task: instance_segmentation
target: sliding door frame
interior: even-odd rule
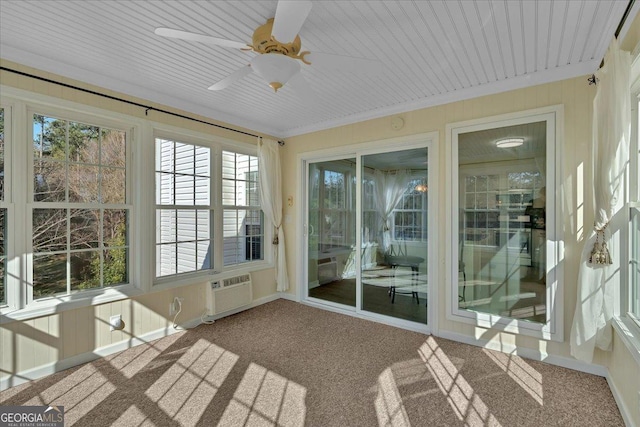
[[[308,270],[309,252],[309,226],[308,222],[309,212],[309,199],[308,186],[310,165],[317,163],[326,162],[337,161],[357,158],[355,153],[350,151],[346,151],[342,154],[335,154],[335,151],[329,156],[315,156],[312,158],[305,158],[302,163],[303,175],[300,181],[303,193],[301,197],[303,209],[301,217],[302,233],[297,235],[303,236],[298,241],[303,243],[302,249],[297,252],[301,260],[297,265],[302,265],[302,275],[301,280],[298,280],[299,286],[299,293],[303,301],[307,301],[316,305],[326,305],[342,311],[353,312],[355,308],[350,306],[309,296]],[[358,294],[356,288],[356,308],[358,303]],[[357,177],[357,160],[354,167]],[[358,222],[356,214],[356,227]],[[358,238],[356,232],[356,239]]]
[[[296,226],[298,238],[296,242],[297,255],[296,262],[300,267],[297,272],[297,300],[305,304],[324,309],[424,333],[437,333],[437,324],[439,305],[439,294],[437,284],[439,280],[437,256],[427,257],[428,296],[427,325],[362,310],[361,255],[362,247],[362,199],[362,156],[367,155],[421,148],[428,149],[428,181],[429,185],[428,222],[428,234],[427,249],[429,254],[438,254],[438,231],[437,224],[439,201],[439,153],[438,149],[439,135],[437,131],[379,140],[374,140],[363,143],[335,147],[302,153],[297,155],[298,175],[298,199],[302,201],[300,216]],[[308,235],[307,231],[308,211],[308,196],[307,189],[310,163],[343,159],[349,157],[356,158],[356,266],[356,308],[308,297]]]
[[[459,178],[458,139],[460,134],[483,130],[544,121],[546,125],[546,185],[547,189],[546,230],[546,300],[547,319],[544,323],[528,322],[514,318],[460,308],[458,302],[459,283],[458,278],[459,250],[453,238],[446,242],[447,251],[445,280],[449,284],[446,297],[446,320],[470,324],[479,327],[560,342],[564,341],[564,302],[563,289],[560,284],[564,275],[564,239],[561,225],[563,216],[563,173],[562,168],[563,160],[562,141],[564,117],[564,110],[562,104],[535,109],[447,124],[446,129],[446,162],[448,169],[445,189],[446,193],[446,206],[451,215],[446,215],[447,223],[446,228],[450,236],[458,236],[459,210]]]

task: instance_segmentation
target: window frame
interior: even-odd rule
[[[136,243],[132,237],[135,230],[134,194],[132,190],[132,176],[134,168],[132,160],[133,126],[125,122],[115,121],[107,117],[97,117],[76,112],[43,106],[30,105],[27,109],[27,141],[33,141],[33,118],[35,114],[71,122],[78,122],[105,129],[119,130],[125,133],[125,203],[114,204],[97,202],[89,203],[77,203],[68,201],[58,202],[35,202],[34,197],[34,182],[32,173],[34,169],[34,148],[32,143],[27,144],[26,154],[28,178],[26,182],[27,188],[26,213],[27,223],[25,232],[27,252],[26,287],[26,306],[43,301],[77,297],[77,295],[90,296],[108,289],[131,288],[135,278],[132,273],[135,263]],[[38,299],[34,298],[33,289],[34,256],[33,247],[33,212],[37,209],[75,209],[120,209],[128,211],[127,236],[127,283],[117,285],[42,297]],[[74,252],[67,248],[64,252],[68,255]],[[103,251],[104,247],[100,246],[97,250]],[[69,184],[67,175],[65,186]],[[73,163],[66,160],[67,165]],[[70,218],[68,211],[66,217]]]
[[[497,162],[492,169],[492,175],[498,176],[499,184],[499,188],[508,188],[509,173],[519,173],[528,172],[528,168],[523,160],[511,160],[511,161]],[[519,209],[508,206],[502,207],[498,207],[494,209],[488,207],[483,209],[476,208],[472,210],[475,213],[482,212],[486,213],[495,212],[501,215],[520,210],[523,211],[527,208],[522,203]],[[465,165],[459,168],[460,172],[464,171],[467,176],[472,176],[485,175],[484,170],[473,166]],[[498,245],[468,243],[470,242],[465,241],[465,246],[469,246],[489,248],[496,248]],[[487,194],[494,192],[499,195],[502,190],[483,190]],[[532,200],[536,194],[539,188],[534,188],[532,191]],[[467,214],[470,210],[465,206],[463,209]],[[476,191],[472,194],[482,194],[482,191]],[[509,247],[509,249],[519,250],[520,248]],[[463,186],[461,183],[458,188],[462,190]],[[464,194],[470,194],[466,189]],[[484,228],[489,229],[488,225]],[[516,230],[522,230],[522,227]]]
[[[221,168],[220,179],[223,189],[221,195],[221,205],[223,220],[223,228],[221,236],[223,249],[222,252],[222,268],[238,268],[243,265],[263,261],[265,256],[265,232],[267,227],[264,214],[261,203],[254,205],[251,204],[249,194],[247,194],[247,203],[243,205],[237,204],[224,204],[224,181],[233,181],[235,189],[237,183],[242,182],[247,183],[255,183],[255,189],[258,202],[261,202],[260,197],[259,188],[260,176],[258,168],[259,159],[256,153],[250,154],[233,150],[223,149],[221,152]],[[238,213],[242,211],[246,213],[246,217],[249,218],[251,213],[257,214],[262,227],[261,240],[261,258],[253,260],[251,259],[233,263],[225,264],[225,252],[224,219],[225,212],[229,211]],[[251,158],[255,158],[256,166],[256,170],[249,170],[248,174],[255,177],[255,181],[250,179],[238,179],[236,175],[234,178],[225,178],[222,169],[224,166],[224,153],[233,153],[234,157],[238,155],[250,156],[249,165],[251,165]],[[245,234],[238,234],[232,237],[241,245],[245,245],[245,251],[246,249],[247,240],[255,235],[246,235],[246,227]],[[237,156],[234,160],[234,169],[237,175]],[[251,225],[255,224],[245,224],[245,227]],[[245,188],[246,192],[250,188]],[[239,243],[241,239],[243,242]]]
[[[640,302],[638,306],[638,313],[634,312],[634,295],[640,295],[640,277],[635,276],[634,268],[633,252],[639,250],[633,247],[635,241],[631,234],[633,229],[634,221],[640,221],[640,213],[634,212],[640,210],[640,173],[638,169],[640,165],[640,70],[636,68],[635,81],[631,89],[631,134],[629,150],[629,161],[627,169],[628,189],[627,196],[623,210],[626,214],[626,229],[621,244],[626,249],[625,260],[627,264],[627,286],[621,289],[621,319],[628,319],[627,326],[632,329],[636,344],[640,349]],[[633,65],[640,66],[640,54]],[[637,290],[632,289],[634,285],[638,286]]]
[[[215,213],[213,197],[214,191],[212,187],[215,162],[212,161],[214,153],[208,145],[204,145],[187,142],[173,138],[154,137],[154,209],[155,227],[153,251],[154,253],[154,277],[156,281],[160,281],[170,278],[181,277],[201,271],[205,271],[209,272],[215,270],[215,260],[210,257],[210,263],[211,267],[207,269],[197,269],[184,272],[178,273],[176,264],[176,273],[158,276],[158,261],[157,256],[159,248],[168,242],[157,242],[160,235],[160,229],[157,223],[159,210],[176,210],[176,227],[178,222],[177,211],[182,210],[195,212],[196,222],[197,220],[197,211],[209,211],[209,244],[212,251],[214,248],[214,215]],[[194,201],[193,205],[182,205],[177,202],[174,196],[174,204],[169,204],[159,203],[157,199],[157,187],[158,181],[155,174],[167,172],[158,169],[157,149],[159,140],[168,141],[174,144],[173,149],[174,156],[176,148],[175,144],[180,144],[203,148],[209,150],[209,163],[209,204],[196,204],[194,191]],[[176,238],[169,243],[176,246],[176,251],[180,242]],[[198,238],[197,231],[194,237],[194,241],[197,251],[197,244]],[[174,167],[171,173],[174,177],[179,174]],[[195,178],[198,177],[194,169],[193,177],[195,185]],[[178,262],[177,252],[175,262]],[[176,184],[174,180],[174,190]]]
[[[169,289],[215,279],[229,277],[230,275],[262,270],[274,267],[273,260],[273,252],[267,243],[271,242],[273,231],[265,219],[264,224],[264,259],[227,266],[223,266],[223,239],[215,237],[223,235],[222,172],[222,151],[228,151],[246,155],[257,156],[257,147],[253,145],[170,125],[154,122],[150,138],[153,143],[149,154],[154,159],[146,174],[148,182],[153,186],[154,190],[149,196],[149,214],[153,219],[148,225],[151,252],[148,257],[154,271],[150,272],[151,289],[155,291]],[[213,248],[211,257],[213,264],[213,269],[201,270],[160,277],[156,276],[156,234],[155,163],[155,142],[157,138],[206,147],[210,149],[211,174],[210,189],[210,207],[213,211],[211,226]]]
[[[457,243],[458,239],[448,239],[446,252],[447,290],[446,319],[488,329],[497,330],[555,341],[563,341],[564,337],[564,298],[560,281],[564,280],[563,243],[562,220],[563,216],[561,203],[555,203],[555,197],[548,197],[547,202],[547,221],[546,258],[547,284],[546,295],[547,317],[545,323],[535,323],[497,315],[463,309],[458,306],[458,270],[459,252]],[[546,188],[560,191],[563,159],[562,146],[564,108],[561,104],[552,106],[459,122],[446,124],[446,155],[449,179],[446,184],[447,199],[446,204],[451,213],[447,218],[447,228],[451,236],[458,236],[459,206],[459,182],[460,166],[458,160],[458,135],[462,133],[534,122],[546,121]]]
[[[8,225],[14,238],[9,241],[8,253],[11,259],[7,269],[12,278],[7,285],[7,304],[0,306],[1,323],[38,317],[76,308],[106,303],[142,294],[145,289],[141,279],[141,270],[136,262],[138,250],[137,228],[139,211],[138,192],[134,191],[133,184],[140,175],[140,161],[142,157],[132,152],[141,153],[140,139],[144,132],[144,121],[128,115],[113,112],[75,102],[10,87],[2,86],[3,95],[2,106],[11,108],[10,131],[11,142],[5,143],[5,150],[9,144],[10,161],[5,170],[9,169],[9,192],[11,199]],[[128,284],[92,289],[33,300],[31,290],[32,265],[30,212],[33,208],[32,175],[33,154],[31,144],[20,144],[16,141],[28,141],[32,138],[34,113],[47,115],[75,122],[88,123],[104,128],[121,130],[127,132],[126,192],[129,209],[128,253]],[[12,169],[11,164],[24,166]]]
[[[68,310],[97,305],[144,295],[148,293],[197,284],[207,280],[225,278],[233,275],[274,268],[273,259],[273,248],[268,244],[264,245],[264,261],[241,265],[237,268],[211,272],[208,276],[187,277],[155,284],[153,268],[155,261],[153,243],[155,221],[149,221],[150,216],[154,216],[155,194],[145,190],[154,186],[154,150],[155,132],[166,132],[170,138],[180,139],[184,138],[195,139],[197,143],[211,144],[217,154],[222,149],[255,155],[256,145],[179,126],[162,123],[131,113],[121,113],[82,103],[0,84],[2,91],[1,105],[11,109],[11,117],[6,116],[5,153],[8,157],[5,166],[6,182],[10,183],[5,195],[10,194],[11,200],[5,199],[2,205],[8,207],[9,222],[8,227],[14,237],[8,241],[9,260],[7,270],[12,277],[7,286],[7,304],[0,306],[0,324],[54,314]],[[128,140],[127,203],[131,205],[129,220],[129,285],[88,290],[70,295],[40,299],[26,304],[27,269],[29,237],[31,226],[26,214],[30,200],[27,194],[31,171],[27,164],[32,161],[29,144],[18,144],[17,141],[28,141],[33,130],[33,109],[38,113],[82,123],[90,123],[106,128],[131,131]],[[269,224],[265,224],[265,242],[271,242],[273,231]],[[215,187],[215,202],[219,203],[221,188]],[[221,218],[214,218],[217,224],[221,222]]]
[[[319,190],[319,201],[318,212],[319,218],[328,215],[336,214],[340,216],[345,225],[344,229],[348,230],[355,226],[352,213],[355,208],[355,203],[353,199],[355,196],[354,192],[349,184],[350,180],[355,179],[356,175],[346,167],[342,168],[338,166],[330,169],[325,167],[318,167],[320,174],[318,182]],[[344,180],[344,201],[343,206],[336,208],[325,207],[324,201],[327,190],[325,183],[325,172],[341,174]],[[348,234],[341,237],[340,241],[324,241],[322,238],[326,230],[321,221],[318,228],[314,233],[317,235],[319,244],[345,246],[354,246],[356,242],[349,242],[350,237]]]
[[[69,297],[93,291],[131,286],[132,278],[131,271],[132,265],[131,228],[133,203],[132,199],[133,191],[131,187],[131,151],[132,131],[130,127],[122,123],[117,123],[99,118],[82,116],[58,111],[52,112],[40,107],[32,107],[27,110],[27,116],[29,120],[28,141],[34,141],[33,128],[33,115],[40,115],[69,123],[77,123],[97,127],[102,130],[113,130],[125,133],[125,198],[124,203],[105,203],[101,201],[87,202],[75,202],[70,200],[60,201],[35,201],[35,192],[33,176],[34,168],[34,149],[33,144],[28,144],[27,155],[27,168],[30,178],[27,182],[27,242],[27,247],[30,267],[27,271],[27,305],[52,298]],[[66,210],[65,215],[67,222],[71,221],[71,210],[96,210],[100,211],[99,229],[103,229],[103,213],[107,210],[123,210],[127,212],[127,224],[126,243],[124,247],[117,247],[113,249],[125,249],[127,254],[127,282],[111,286],[103,286],[104,276],[101,262],[100,287],[83,290],[69,290],[72,278],[67,274],[67,293],[49,295],[38,298],[34,297],[34,261],[36,257],[33,248],[33,214],[35,210],[52,209]],[[101,253],[101,260],[108,246],[103,244],[103,231],[98,234],[99,245],[91,251]],[[68,264],[73,254],[88,252],[83,250],[71,249],[68,244],[63,254],[67,257]],[[98,167],[100,171],[111,166],[100,162],[89,166]],[[70,178],[67,174],[65,181],[65,195],[70,185]],[[63,163],[67,168],[76,164],[67,158]],[[71,230],[67,228],[66,237],[69,242]],[[90,164],[78,163],[83,167]],[[49,252],[45,251],[42,256],[46,256]],[[112,168],[119,169],[124,168],[112,166]],[[55,251],[61,253],[64,251]]]
[[[373,174],[365,167],[362,172],[363,182],[361,183],[362,203],[362,215],[361,222],[363,230],[367,230],[366,235],[363,231],[362,242],[363,244],[368,243],[377,242],[377,237],[370,235],[376,232],[379,219],[378,218],[378,214],[374,200],[375,189],[374,188],[375,184],[373,180]],[[365,187],[364,181],[368,182]]]
[[[620,212],[624,215],[625,225],[621,227],[621,234],[620,245],[623,259],[621,265],[627,265],[627,269],[622,269],[621,284],[618,296],[618,303],[615,307],[616,312],[612,324],[619,338],[624,344],[636,363],[640,366],[640,314],[633,313],[633,278],[632,249],[633,241],[631,234],[633,215],[632,209],[640,209],[640,174],[638,170],[640,163],[640,42],[634,50],[632,56],[632,63],[630,76],[631,84],[629,93],[631,98],[631,127],[629,153],[629,161],[626,171],[626,191],[624,205]]]
[[[391,231],[391,239],[392,243],[399,243],[411,245],[418,245],[427,242],[428,228],[428,190],[423,192],[417,190],[415,190],[414,181],[425,182],[426,185],[427,178],[414,173],[410,177],[411,188],[408,184],[401,199],[392,212]],[[397,223],[396,222],[396,214],[410,213],[421,216],[420,239],[401,239],[397,237],[396,232]],[[420,193],[422,208],[420,209],[406,209],[398,208],[398,206],[402,206],[405,200],[405,197],[416,197],[416,194],[409,194],[414,191],[418,191]],[[408,226],[403,226],[404,228],[408,228]]]
[[[12,165],[15,161],[12,157],[12,144],[13,140],[12,136],[13,118],[12,111],[14,107],[12,103],[1,102],[0,107],[4,112],[4,176],[3,180],[4,192],[2,199],[0,199],[0,209],[6,210],[5,219],[6,229],[4,230],[5,246],[5,261],[4,294],[5,296],[4,301],[0,300],[0,310],[15,309],[17,305],[16,292],[8,292],[8,282],[7,278],[11,275],[16,276],[18,264],[14,259],[14,240],[16,239],[14,221],[12,189]]]

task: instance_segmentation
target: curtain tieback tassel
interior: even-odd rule
[[[274,238],[272,240],[272,244],[275,245],[279,245],[279,238],[278,236],[281,225],[280,225],[276,227],[275,228]]]
[[[607,224],[601,229],[596,229],[596,241],[590,255],[589,260],[590,264],[601,265],[608,265],[612,264],[612,260],[605,240],[605,231]],[[600,237],[602,238],[602,242],[600,241]]]

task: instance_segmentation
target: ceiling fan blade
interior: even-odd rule
[[[173,29],[160,27],[155,29],[155,34],[160,36],[181,39],[198,42],[216,45],[225,47],[242,49],[249,47],[244,43],[205,35]]]
[[[310,63],[312,67],[331,69],[343,70],[351,72],[378,73],[383,70],[383,63],[376,59],[371,59],[354,57],[332,54],[317,52],[312,52],[305,55],[304,59]]]
[[[317,95],[311,88],[308,82],[304,77],[301,72],[297,72],[287,83],[286,86],[290,87],[296,95],[301,99],[306,102],[311,102],[317,100]]]
[[[272,37],[281,43],[289,43],[294,41],[309,13],[312,7],[312,1],[290,1],[280,0],[278,3],[272,29]]]
[[[210,90],[220,90],[224,89],[228,87],[234,83],[240,80],[252,72],[251,65],[246,65],[231,74],[208,88]]]

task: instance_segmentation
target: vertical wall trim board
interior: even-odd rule
[[[609,372],[608,369],[605,377],[607,381],[609,387],[623,419],[627,427],[633,427],[634,425],[632,415],[625,403],[620,392],[616,386]],[[638,410],[638,408],[635,409]]]
[[[33,380],[85,363],[143,344],[180,332],[184,331],[187,326],[194,327],[200,323],[200,317],[185,323],[183,327],[176,329],[170,326],[164,327],[137,337],[125,340],[112,344],[100,347],[92,351],[79,354],[50,363],[22,371],[0,380],[0,391],[10,388],[29,381]]]

